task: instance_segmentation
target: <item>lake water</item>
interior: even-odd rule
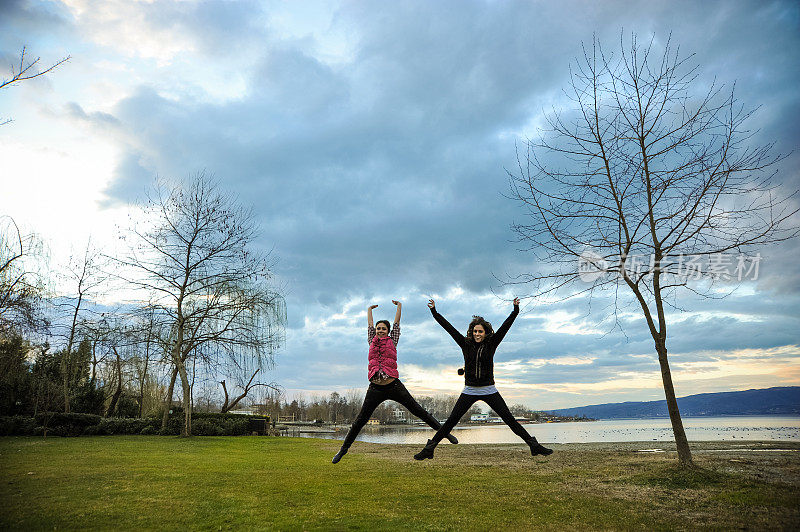
[[[674,441],[669,419],[636,419],[632,420],[605,420],[590,422],[581,422],[525,424],[526,430],[541,442],[556,443],[651,441]],[[741,416],[737,417],[684,417],[683,422],[687,437],[691,441],[769,440],[800,441],[800,417]],[[428,426],[415,426],[403,427],[393,426],[389,427],[365,427],[356,440],[374,443],[424,444],[434,433]],[[493,426],[457,426],[453,432],[461,443],[518,443],[522,441],[503,423]],[[344,440],[348,427],[342,427],[334,432],[302,432],[292,429],[287,435]]]

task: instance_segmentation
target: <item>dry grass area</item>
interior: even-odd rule
[[[649,506],[662,525],[682,527],[681,523],[696,523],[690,528],[800,529],[800,442],[691,442],[695,469],[685,469],[678,465],[674,442],[623,442],[568,444],[553,444],[554,454],[546,458],[530,456],[526,446],[512,444],[439,446],[431,464],[438,468],[457,468],[467,465],[528,474],[529,478],[547,479],[560,498],[581,497]],[[395,445],[371,445],[355,451],[391,461],[406,461],[420,446],[409,446],[408,453],[399,453]]]

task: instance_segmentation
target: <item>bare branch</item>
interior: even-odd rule
[[[26,47],[23,47],[21,51],[18,65],[12,64],[10,67],[10,77],[1,79],[0,82],[0,89],[7,88],[19,83],[45,75],[54,70],[71,59],[69,55],[61,59],[42,70],[36,68],[40,61],[40,57],[30,60],[26,59]],[[0,127],[9,123],[13,120],[9,119],[0,119]]]

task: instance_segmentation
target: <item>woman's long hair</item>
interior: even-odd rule
[[[473,319],[470,323],[467,333],[467,339],[474,341],[473,336],[473,330],[476,325],[482,325],[485,331],[484,341],[488,340],[492,336],[494,332],[491,324],[487,321],[481,316],[473,315]]]

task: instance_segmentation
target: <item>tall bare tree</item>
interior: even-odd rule
[[[102,271],[103,257],[92,245],[90,240],[83,253],[77,256],[70,257],[66,270],[63,275],[65,286],[69,285],[72,289],[72,293],[62,299],[59,308],[69,322],[65,333],[66,341],[66,347],[61,360],[61,367],[63,378],[63,388],[64,412],[70,412],[70,390],[68,384],[68,378],[72,373],[72,353],[80,323],[79,318],[87,303],[87,298],[98,295],[100,287],[105,283],[109,276]]]
[[[738,278],[732,256],[798,235],[789,218],[797,212],[791,196],[773,182],[781,155],[771,155],[772,145],[756,146],[746,124],[752,113],[738,102],[732,89],[700,83],[691,55],[683,58],[668,40],[658,51],[653,41],[642,47],[633,35],[627,44],[621,35],[618,55],[606,54],[596,39],[573,70],[566,94],[574,106],[564,113],[554,111],[547,118],[548,126],[541,139],[528,142],[515,171],[509,172],[512,196],[522,205],[527,221],[512,226],[539,262],[540,270],[512,280],[516,283],[531,283],[533,296],[560,291],[568,296],[605,288],[629,292],[641,309],[657,353],[668,410],[681,464],[691,465],[692,458],[680,416],[668,360],[666,306],[677,289],[687,289],[710,297],[710,284]]]
[[[8,88],[16,84],[45,75],[70,60],[72,56],[66,56],[54,63],[41,69],[39,68],[40,56],[33,59],[26,57],[26,47],[23,47],[20,53],[18,64],[12,63],[10,66],[10,77],[0,79],[0,89]],[[0,126],[10,123],[13,119],[0,117]]]
[[[269,255],[257,249],[258,226],[251,211],[243,207],[232,197],[221,191],[216,183],[202,172],[193,176],[187,183],[170,186],[158,184],[149,199],[146,228],[133,227],[134,241],[129,258],[120,261],[121,266],[131,268],[135,273],[126,279],[149,292],[151,304],[169,332],[169,358],[181,381],[185,414],[183,436],[191,435],[191,385],[188,368],[194,367],[189,362],[202,353],[204,362],[216,360],[242,367],[266,367],[272,359],[274,351],[282,342],[286,315],[283,297],[270,284],[272,276]]]
[[[139,417],[143,416],[145,405],[145,388],[151,378],[152,367],[156,362],[163,349],[163,344],[159,340],[164,336],[159,329],[160,324],[157,318],[156,310],[149,305],[142,308],[138,313],[135,328],[135,335],[138,339],[137,348],[137,354],[133,359],[138,389],[139,405]]]

